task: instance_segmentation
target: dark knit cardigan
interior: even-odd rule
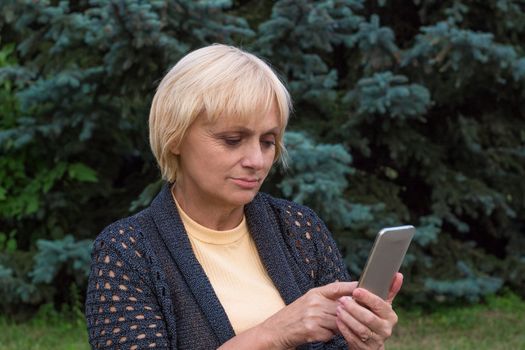
[[[204,271],[194,255],[190,242],[171,195],[169,185],[165,184],[150,207],[131,217],[120,220],[107,227],[95,240],[86,303],[86,314],[90,345],[95,349],[214,349],[236,335]],[[310,208],[260,193],[245,208],[247,223],[263,264],[284,301],[288,305],[312,288],[338,280],[347,281],[349,277],[340,254],[327,228]],[[335,349],[346,348],[344,340],[338,336],[327,343],[306,344],[299,348],[324,349]]]

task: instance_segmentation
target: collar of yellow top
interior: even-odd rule
[[[198,223],[187,215],[176,200],[175,195],[173,197],[182,221],[188,234],[193,238],[206,243],[220,245],[225,245],[233,243],[241,239],[244,235],[248,234],[248,229],[245,216],[243,218],[240,224],[236,227],[230,230],[219,231],[210,229]]]

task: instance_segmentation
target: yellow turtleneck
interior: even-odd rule
[[[249,233],[245,216],[239,225],[233,229],[224,231],[215,231],[201,225],[190,218],[175,201],[183,223],[188,234],[195,255],[202,266],[215,292],[225,311],[236,334],[240,333],[260,323],[284,307],[285,305],[262,263],[252,237]]]

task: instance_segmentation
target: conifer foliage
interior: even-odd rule
[[[150,101],[163,74],[188,51],[216,42],[239,46],[263,57],[278,71],[293,95],[294,111],[286,138],[290,157],[288,170],[276,169],[264,189],[313,207],[333,230],[352,274],[357,277],[365,261],[375,233],[380,227],[411,223],[417,227],[416,237],[403,268],[406,279],[403,295],[409,303],[460,299],[475,301],[506,286],[523,295],[525,288],[525,59],[525,2],[518,0],[444,0],[294,0],[260,1],[249,0],[191,1],[92,0],[60,1],[4,0],[0,5],[0,309],[11,310],[19,302],[35,305],[52,298],[67,300],[60,292],[60,284],[84,284],[90,242],[104,226],[147,205],[159,187],[159,173],[149,151],[146,126]]]

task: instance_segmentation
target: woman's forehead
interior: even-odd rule
[[[209,128],[216,129],[227,129],[243,131],[243,130],[247,131],[257,129],[262,129],[278,133],[282,131],[283,125],[278,108],[271,108],[269,109],[243,114],[230,114],[224,113],[213,116],[209,116],[207,113],[199,117],[203,125]]]
[[[248,107],[246,106],[228,106],[219,110],[204,110],[202,114],[207,121],[211,123],[219,122],[227,124],[247,124],[259,122],[261,119],[265,119],[270,114],[276,115],[279,121],[282,119],[280,110],[274,100],[271,103],[254,105]]]

